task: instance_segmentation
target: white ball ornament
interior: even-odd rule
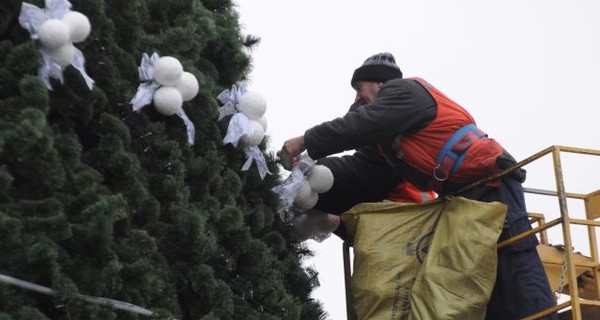
[[[265,116],[264,115],[257,120],[256,121],[260,123],[262,126],[264,131],[266,132],[267,128],[267,120]]]
[[[76,50],[74,46],[70,43],[62,46],[56,49],[50,50],[50,55],[51,59],[61,67],[65,67],[69,65],[73,62],[75,55]]]
[[[305,198],[309,197],[311,193],[313,193],[312,189],[308,181],[304,180],[302,187],[301,187],[296,195],[296,198]]]
[[[81,42],[86,39],[89,34],[91,30],[91,25],[89,19],[84,14],[75,11],[71,11],[63,16],[62,20],[68,27],[70,31],[70,41],[76,43]]]
[[[297,208],[303,210],[307,210],[313,208],[316,204],[318,200],[319,196],[316,192],[311,192],[308,196],[304,197],[298,197],[297,195],[293,203]]]
[[[313,191],[317,193],[323,193],[328,191],[333,186],[334,178],[332,173],[330,169],[323,165],[316,165],[311,168],[307,174],[306,179],[310,184]]]
[[[257,120],[263,116],[266,110],[266,101],[264,97],[260,93],[251,91],[247,91],[240,99],[238,104],[237,109],[249,118],[253,120]]]
[[[179,80],[175,86],[181,93],[184,101],[189,101],[195,97],[199,90],[199,85],[196,77],[192,74],[188,72],[183,72]]]
[[[154,77],[157,82],[164,86],[173,86],[177,84],[181,77],[183,73],[183,67],[178,59],[170,56],[165,56],[160,58],[155,62],[154,67]]]
[[[57,19],[49,19],[42,23],[38,30],[38,35],[41,42],[46,48],[51,49],[56,49],[61,47],[69,43],[70,39],[70,32],[69,28],[66,23],[61,20]]]
[[[254,120],[250,120],[250,122],[252,129],[252,133],[249,137],[248,135],[243,135],[240,139],[244,145],[249,146],[256,146],[260,144],[263,139],[265,134],[264,130],[262,126],[259,122]]]
[[[182,110],[182,106],[183,100],[181,93],[174,87],[167,86],[163,86],[158,89],[154,94],[153,101],[156,108],[161,114],[169,116],[173,115]]]

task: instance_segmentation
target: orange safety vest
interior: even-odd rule
[[[424,128],[414,133],[403,136],[395,141],[394,149],[397,153],[397,157],[401,158],[408,165],[434,180],[434,176],[438,177],[439,182],[448,181],[454,183],[470,183],[499,172],[501,170],[497,167],[496,160],[503,152],[501,145],[494,140],[484,136],[473,139],[467,145],[463,145],[460,151],[461,158],[459,165],[453,173],[441,177],[436,172],[440,166],[439,159],[441,150],[455,147],[447,144],[461,128],[475,124],[473,117],[463,108],[424,80],[419,78],[410,78],[421,84],[431,95],[436,102],[437,106],[436,118]]]
[[[395,202],[417,203],[421,203],[430,201],[436,199],[437,196],[435,192],[431,191],[423,191],[413,184],[406,180],[404,180],[397,184],[394,188],[388,195],[388,200]]]

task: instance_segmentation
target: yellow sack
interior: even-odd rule
[[[496,245],[503,226],[507,207],[499,202],[487,203],[469,200],[459,196],[422,204],[407,204],[388,202],[358,204],[341,216],[353,245],[354,260],[351,280],[352,300],[357,319],[413,320],[470,319],[483,319],[496,277],[497,254]]]

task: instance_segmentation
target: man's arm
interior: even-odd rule
[[[319,200],[315,207],[315,209],[334,214],[340,214],[346,211],[358,203],[380,201],[387,198],[389,192],[401,179],[385,161],[379,154],[377,149],[372,146],[367,146],[356,151],[353,155],[349,155],[340,157],[330,157],[317,160],[317,163],[327,166],[332,172],[334,177],[334,183],[331,189],[327,192],[319,195]]]
[[[414,132],[424,127],[435,118],[437,107],[434,100],[424,88],[414,81],[398,79],[390,81],[383,86],[377,98],[371,103],[357,107],[343,117],[320,124],[306,131],[302,139],[302,147],[297,149],[307,150],[309,155],[314,159],[348,150],[357,149],[366,145],[387,141],[396,136]]]
[[[297,164],[299,160],[299,155],[307,149],[304,143],[304,135],[293,138],[289,139],[285,141],[282,150],[288,155],[292,155],[292,158],[288,160],[290,160],[292,166]],[[348,113],[353,112],[359,107],[365,104],[365,102],[357,97],[354,102],[350,107]]]

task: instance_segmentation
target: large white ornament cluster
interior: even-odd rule
[[[261,179],[270,173],[266,160],[259,146],[264,137],[267,126],[267,121],[265,117],[266,108],[267,104],[265,98],[260,94],[256,92],[247,90],[247,84],[244,82],[238,82],[220,93],[216,98],[224,105],[219,108],[219,121],[229,116],[227,132],[223,139],[223,145],[231,144],[235,147],[241,146],[243,151],[246,155],[246,160],[242,167],[242,171],[247,171],[251,166],[255,162]]]
[[[265,115],[267,104],[266,100],[260,93],[252,91],[248,91],[243,95],[241,96],[236,107],[238,111],[245,115],[249,119],[252,132],[250,136],[246,134],[240,137],[240,140],[244,146],[256,146],[260,144],[264,138],[267,126],[267,121]]]
[[[154,65],[154,80],[161,85],[155,92],[153,98],[153,103],[155,107],[161,114],[169,116],[176,114],[182,111],[182,106],[184,101],[189,101],[195,97],[199,90],[199,85],[196,77],[192,74],[183,70],[183,67],[179,60],[170,56],[165,56],[158,59]]]
[[[76,51],[73,43],[78,43],[84,41],[90,33],[91,29],[91,25],[89,19],[82,13],[75,11],[69,11],[60,19],[53,18],[45,21],[41,24],[38,31],[38,35],[40,42],[47,50],[52,61],[56,63],[61,67],[65,67],[71,64],[75,57]]]
[[[319,193],[324,193],[330,190],[333,185],[334,177],[330,169],[326,166],[317,164],[310,168],[306,173],[304,183],[296,195],[293,203],[295,207],[301,210],[305,210],[312,209],[316,204],[319,198]]]
[[[45,8],[40,8],[35,5],[26,2],[22,3],[18,19],[19,24],[28,31],[42,57],[42,63],[38,68],[38,76],[46,85],[49,90],[53,89],[51,79],[57,79],[62,85],[64,82],[63,69],[70,65],[81,74],[89,89],[93,89],[94,81],[85,71],[85,58],[83,54],[74,44],[84,41],[90,34],[91,30],[90,20],[83,13],[71,10],[72,4],[67,0],[45,0]]]

